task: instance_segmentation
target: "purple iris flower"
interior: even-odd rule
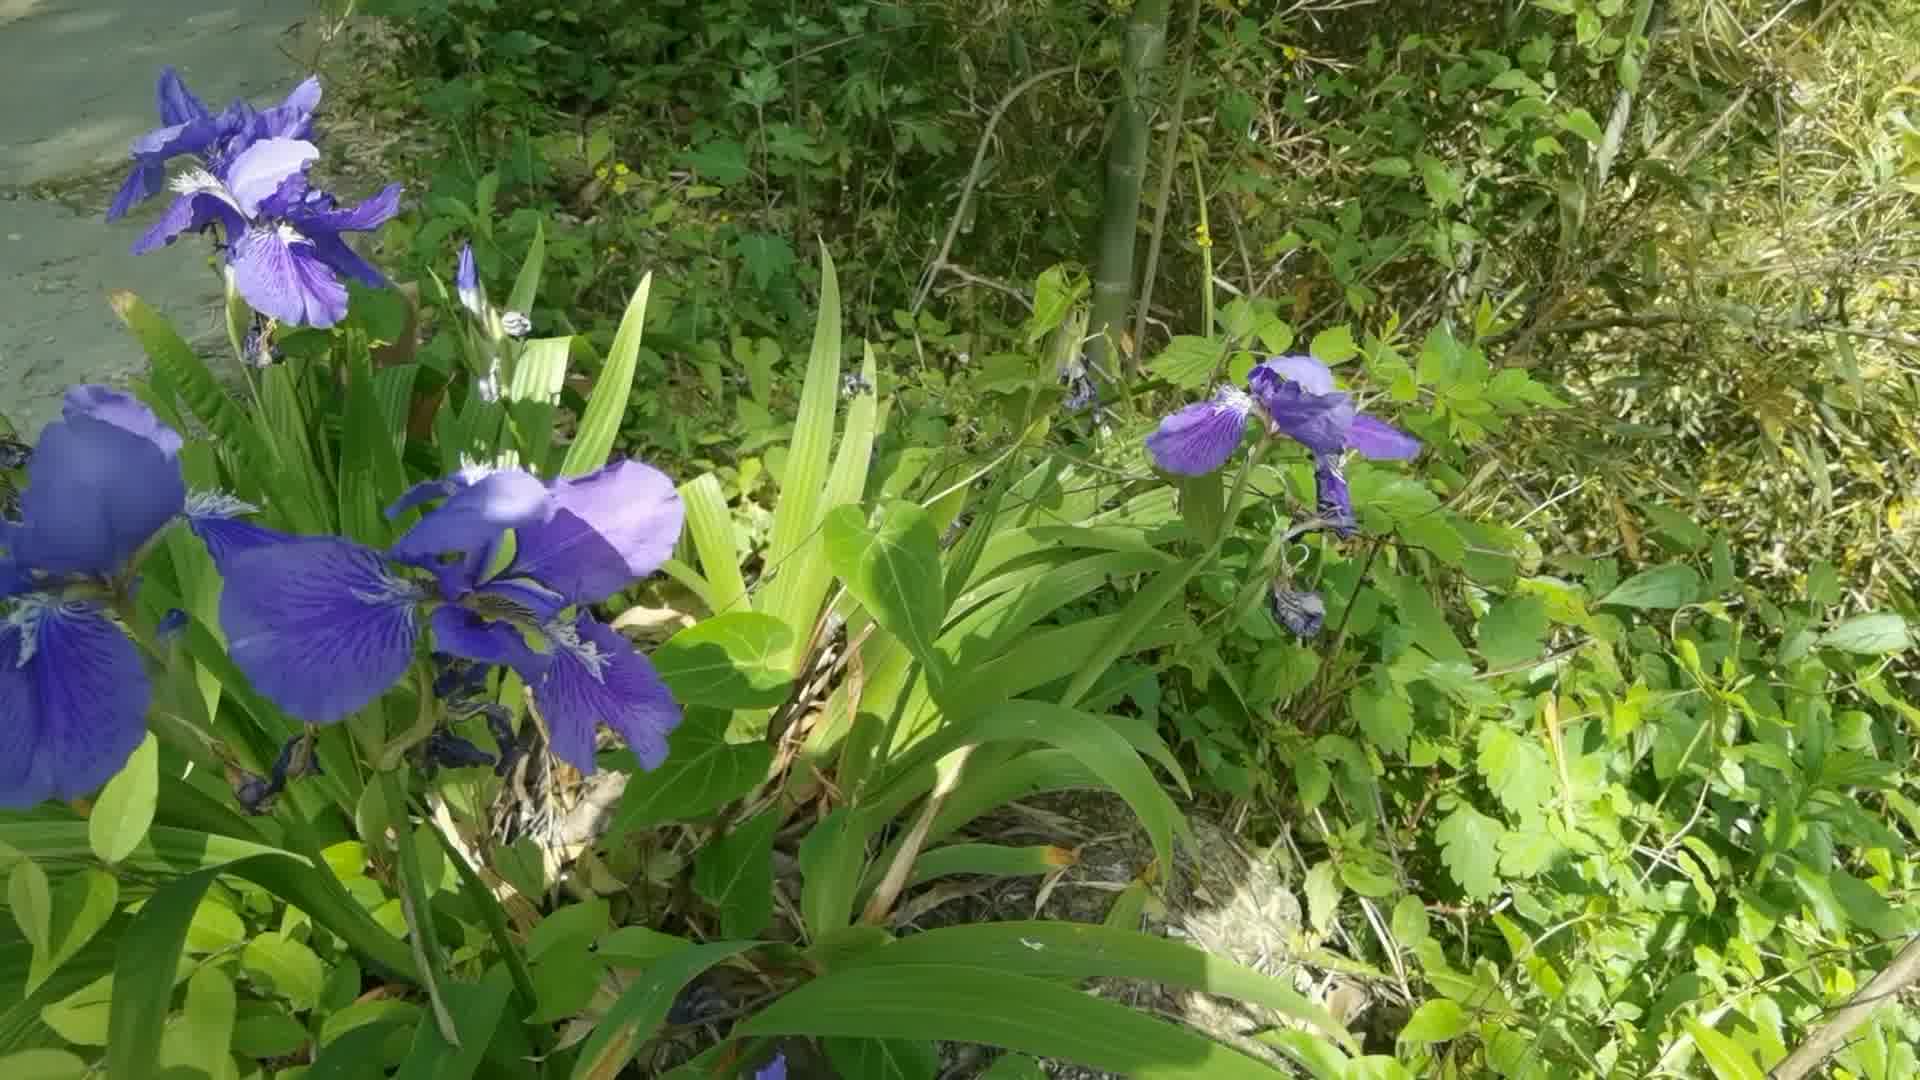
[[[455,280],[456,292],[459,301],[470,313],[484,320],[487,314],[488,306],[478,272],[476,258],[470,242],[462,245],[458,258]]]
[[[787,1080],[787,1064],[783,1053],[777,1053],[772,1061],[755,1073],[755,1080]]]
[[[89,793],[116,773],[143,737],[151,687],[139,654],[110,611],[110,603],[129,588],[131,565],[157,534],[182,511],[186,493],[177,457],[182,439],[135,398],[100,386],[76,386],[66,394],[62,418],[44,429],[29,465],[29,484],[20,503],[22,521],[0,523],[0,597],[13,601],[0,622],[0,807],[26,807],[52,797],[71,799]]]
[[[309,188],[304,171],[318,156],[317,147],[304,140],[274,137],[254,141],[217,171],[189,169],[172,182],[178,194],[172,205],[132,249],[138,255],[171,243],[185,232],[220,226],[228,265],[238,292],[256,311],[291,325],[330,326],[346,315],[347,295],[342,275],[379,287],[387,280],[343,241],[342,232],[374,230],[397,213],[401,185],[394,184],[351,209],[338,208],[332,195]]]
[[[205,169],[216,173],[255,141],[265,138],[305,139],[312,130],[312,115],[322,96],[318,78],[305,79],[279,106],[260,111],[243,101],[236,101],[216,116],[185,85],[171,66],[162,69],[156,92],[161,127],[134,139],[130,150],[136,164],[110,205],[107,220],[118,220],[135,205],[159,193],[166,184],[165,163],[176,156],[194,154]]]
[[[1342,537],[1353,533],[1353,510],[1339,459],[1347,449],[1373,459],[1410,459],[1419,453],[1422,442],[1398,428],[1356,410],[1349,394],[1335,390],[1331,372],[1313,357],[1296,355],[1269,359],[1249,372],[1247,392],[1224,386],[1210,400],[1190,405],[1165,418],[1145,443],[1157,466],[1167,472],[1194,477],[1220,469],[1241,443],[1247,417],[1257,409],[1273,434],[1288,436],[1308,448],[1314,456],[1319,512]]]
[[[413,660],[424,607],[437,651],[492,665],[510,665],[532,689],[557,755],[585,772],[593,771],[594,729],[602,720],[623,736],[646,769],[665,761],[667,735],[679,722],[680,710],[648,660],[585,609],[664,563],[680,534],[684,508],[668,477],[639,462],[624,460],[587,475],[545,483],[525,471],[473,469],[416,486],[388,509],[391,516],[434,499],[442,500],[384,554],[337,538],[296,538],[237,549],[220,562],[225,584],[220,608],[231,656],[262,693],[296,716],[315,722],[336,721],[371,702],[404,675]],[[430,571],[438,587],[431,592],[412,576]]]
[[[1317,635],[1323,626],[1326,612],[1323,598],[1315,592],[1294,590],[1277,581],[1269,589],[1269,610],[1278,623],[1297,637],[1308,638]]]

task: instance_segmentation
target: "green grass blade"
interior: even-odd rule
[[[820,599],[811,584],[829,573],[817,529],[823,516],[830,452],[840,391],[841,359],[841,302],[833,260],[823,245],[821,301],[789,453],[780,478],[780,490],[766,563],[773,576],[759,600],[760,609],[786,622],[800,642],[808,641]],[[802,566],[802,555],[817,566]],[[794,664],[802,662],[796,649]]]
[[[575,435],[559,471],[562,476],[582,475],[601,467],[606,461],[623,420],[636,368],[651,281],[651,273],[643,277],[628,304]]]
[[[706,582],[709,601],[715,615],[747,609],[745,584],[740,571],[740,559],[735,540],[731,515],[717,477],[708,472],[681,486],[688,530]]]
[[[507,300],[506,310],[530,315],[532,306],[536,298],[544,264],[545,245],[544,238],[544,223],[536,220],[536,231]]]
[[[192,348],[164,318],[130,292],[113,292],[109,303],[136,338],[156,371],[162,373],[195,416],[211,430],[234,458],[232,471],[243,497],[257,490],[258,478],[272,474],[275,457],[269,445],[249,421],[243,409],[230,396]]]

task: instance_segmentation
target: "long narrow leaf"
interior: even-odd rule
[[[601,467],[606,461],[625,416],[626,407],[636,369],[651,280],[650,272],[639,283],[622,317],[611,348],[599,374],[574,438],[558,472],[565,476],[581,475]]]
[[[683,485],[681,493],[686,512],[687,527],[707,585],[709,600],[714,614],[723,614],[745,609],[746,587],[741,574],[731,515],[717,477],[709,472]]]

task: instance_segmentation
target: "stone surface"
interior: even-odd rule
[[[128,249],[163,204],[159,198],[112,226],[103,221],[105,210],[122,177],[129,140],[157,124],[153,87],[161,66],[172,63],[209,107],[218,108],[237,97],[274,102],[303,77],[299,31],[315,10],[311,0],[0,0],[0,127],[0,410],[31,435],[55,414],[64,386],[79,381],[118,382],[142,369],[144,358],[106,305],[110,290],[130,289],[167,314],[189,338],[220,337],[218,283],[201,246],[184,240],[174,249],[135,259]]]

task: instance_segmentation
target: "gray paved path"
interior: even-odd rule
[[[164,195],[112,226],[103,221],[105,210],[121,178],[129,139],[157,125],[153,87],[161,66],[172,63],[199,96],[216,110],[237,97],[274,102],[305,75],[294,58],[296,24],[314,13],[311,0],[0,0],[0,178],[0,411],[31,433],[56,414],[64,386],[77,381],[118,381],[142,369],[143,357],[105,304],[110,289],[130,289],[164,312],[192,339],[219,334],[217,281],[205,265],[203,248],[185,238],[173,249],[135,258],[127,250],[163,204]]]

